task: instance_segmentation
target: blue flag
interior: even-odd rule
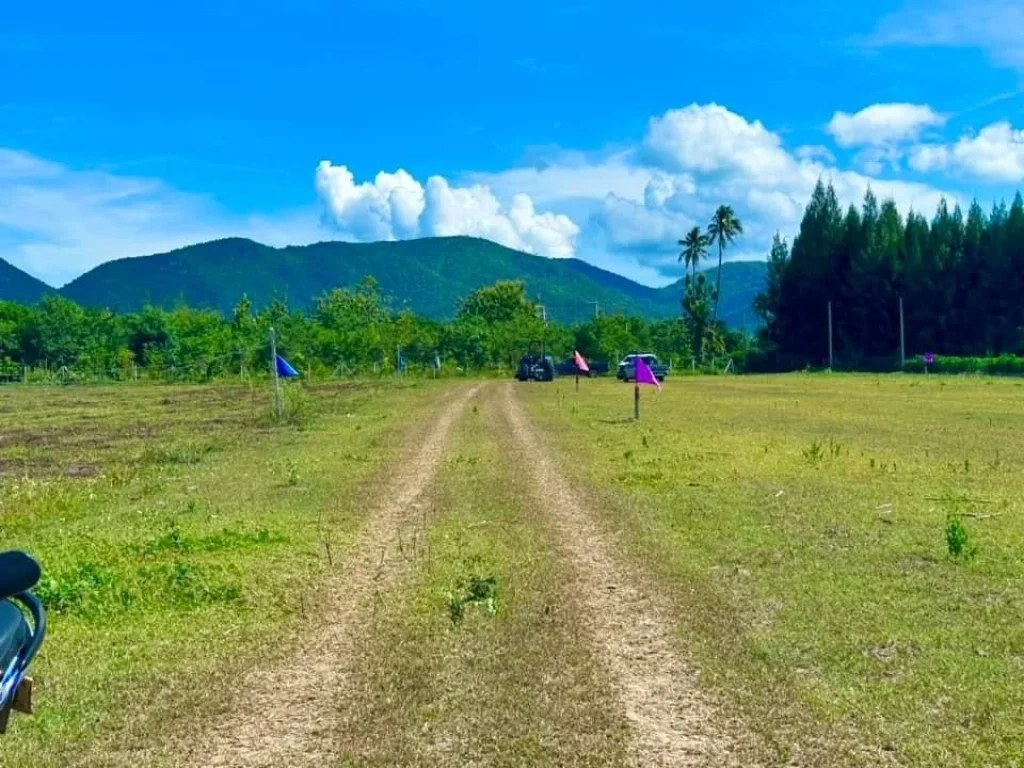
[[[281,356],[277,354],[276,359],[276,369],[279,376],[285,378],[298,377],[299,373]]]

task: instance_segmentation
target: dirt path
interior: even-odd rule
[[[227,716],[213,722],[189,744],[182,746],[172,764],[197,768],[243,768],[323,766],[332,764],[331,731],[337,724],[336,698],[351,673],[353,646],[366,627],[367,607],[408,569],[409,563],[399,550],[425,518],[424,500],[445,455],[450,431],[481,387],[477,386],[452,400],[409,454],[402,459],[386,485],[395,489],[393,494],[370,502],[372,509],[351,553],[329,587],[324,620],[286,663],[253,671],[242,684],[243,697],[233,705]]]
[[[642,576],[619,554],[615,540],[596,524],[591,513],[559,469],[529,420],[511,385],[504,392],[504,409],[514,443],[512,449],[531,481],[535,503],[544,509],[558,545],[577,573],[584,621],[588,624],[596,653],[610,677],[613,690],[633,730],[633,741],[629,746],[630,762],[637,766],[727,766],[735,763],[732,740],[727,736],[713,705],[698,687],[698,671],[677,651],[673,637],[673,623],[666,605],[647,589]]]

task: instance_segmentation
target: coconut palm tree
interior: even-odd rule
[[[737,218],[731,206],[727,205],[720,205],[714,214],[707,230],[707,237],[709,244],[717,244],[719,257],[716,285],[716,293],[712,324],[716,321],[721,292],[721,272],[724,252],[729,245],[733,244],[736,237],[743,234],[742,222]]]
[[[709,243],[707,236],[702,233],[699,227],[693,227],[683,240],[678,240],[678,245],[683,249],[679,256],[679,261],[684,263],[691,272],[691,278],[695,280],[696,276],[696,270],[700,262],[706,255],[706,250]]]

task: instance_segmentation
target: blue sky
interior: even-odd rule
[[[493,4],[414,0],[265,2],[83,3],[7,3],[0,17],[0,256],[57,286],[109,258],[145,254],[215,237],[243,235],[277,245],[331,239],[363,240],[466,233],[480,235],[551,257],[577,256],[654,285],[677,274],[673,243],[720,202],[732,204],[748,226],[735,258],[761,258],[775,230],[793,235],[816,178],[832,178],[844,202],[859,201],[867,185],[901,205],[931,212],[940,195],[963,201],[1011,196],[1024,177],[1024,10],[1009,0],[836,3],[795,0],[776,8],[740,0],[724,15],[715,4],[590,2]]]

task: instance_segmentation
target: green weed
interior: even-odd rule
[[[969,534],[960,515],[949,514],[945,527],[945,538],[948,552],[951,557],[957,560],[970,560],[977,554],[977,548],[971,546]]]

